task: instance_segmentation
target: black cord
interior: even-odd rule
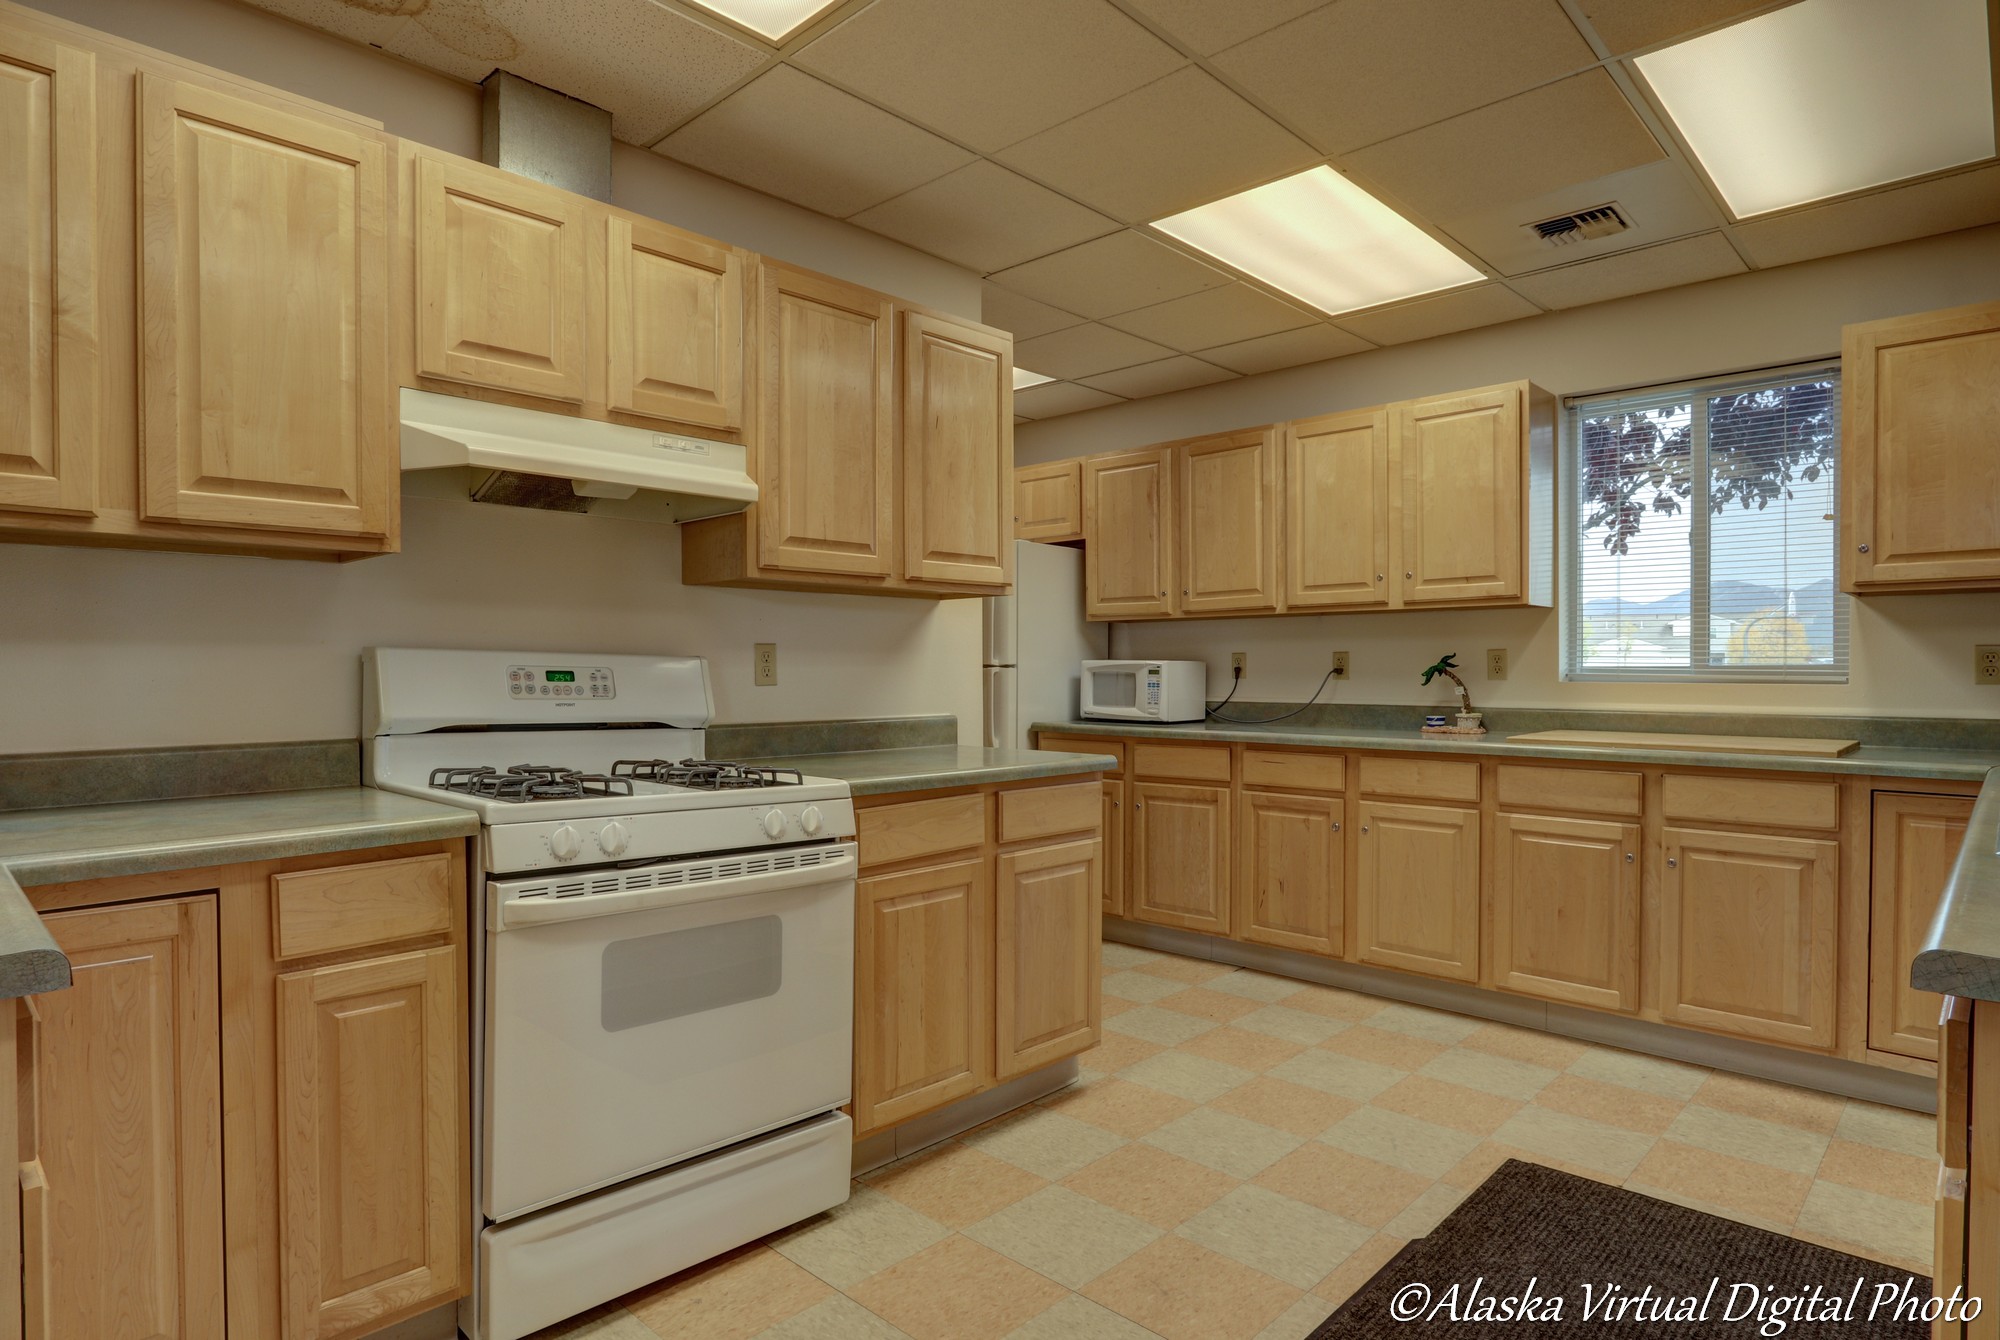
[[[1228,705],[1240,685],[1242,675],[1240,670],[1235,671],[1231,689],[1224,699],[1214,707],[1206,709],[1206,716],[1231,724],[1258,725],[1275,723],[1299,715],[1313,705],[1320,694],[1337,672],[1331,668],[1307,702],[1294,710],[1277,716],[1259,719],[1246,719],[1223,716],[1218,709]]]

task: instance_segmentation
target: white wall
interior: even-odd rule
[[[2000,225],[1532,318],[1018,428],[1017,460],[1038,462],[1521,378],[1566,395],[1800,361],[1837,353],[1844,323],[2000,298]],[[1938,716],[2000,713],[2000,692],[1971,684],[1971,646],[2000,639],[2000,594],[1882,596],[1851,602],[1852,667],[1847,685],[1710,685],[1565,683],[1560,680],[1558,619],[1555,610],[1403,612],[1123,625],[1114,635],[1113,655],[1207,659],[1213,696],[1227,692],[1229,653],[1245,650],[1250,663],[1239,695],[1245,700],[1302,701],[1320,681],[1333,649],[1352,652],[1353,676],[1321,701],[1446,703],[1450,694],[1418,684],[1417,672],[1446,651],[1458,651],[1476,704]],[[1483,681],[1483,651],[1507,647],[1512,664],[1507,682]]]

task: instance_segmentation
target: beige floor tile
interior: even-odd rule
[[[1344,1303],[1408,1244],[1405,1240],[1378,1233],[1372,1237],[1314,1287],[1313,1293],[1337,1308]]]
[[[843,1290],[950,1235],[950,1230],[890,1197],[865,1186],[855,1186],[847,1203],[768,1240],[774,1250],[829,1284]]]
[[[1323,986],[1309,986],[1281,998],[1276,1002],[1299,1011],[1352,1022],[1366,1020],[1387,1007],[1388,1003],[1380,998]]]
[[[1531,1099],[1560,1072],[1486,1052],[1461,1048],[1455,1048],[1423,1065],[1419,1072],[1433,1078],[1524,1102]]]
[[[1107,940],[1102,943],[1101,960],[1105,970],[1122,970],[1136,967],[1144,963],[1153,962],[1169,956],[1157,951]]]
[[[1195,986],[1158,999],[1155,1003],[1163,1008],[1176,1010],[1219,1023],[1227,1023],[1264,1007],[1263,1002],[1233,994],[1209,990],[1203,986]]]
[[[1136,1003],[1150,1003],[1166,996],[1177,994],[1187,989],[1185,984],[1159,975],[1126,969],[1102,978],[1101,988],[1104,994]]]
[[[984,1246],[956,1234],[846,1290],[854,1300],[918,1340],[996,1340],[1059,1301],[1066,1293],[1062,1286]]]
[[[1015,1119],[991,1124],[960,1137],[969,1145],[1049,1180],[1057,1181],[1127,1143],[1123,1137],[1103,1128],[1047,1109],[1031,1108]]]
[[[1104,1128],[1128,1139],[1135,1138],[1189,1111],[1195,1105],[1186,1099],[1119,1077],[1109,1077],[1074,1085],[1040,1101],[1043,1108]]]
[[[1115,1073],[1135,1062],[1157,1054],[1163,1049],[1160,1045],[1120,1033],[1107,1027],[1102,1034],[1099,1043],[1079,1057],[1080,1068],[1107,1074]]]
[[[1067,1297],[1010,1333],[1008,1340],[1155,1340],[1154,1333],[1105,1307],[1074,1294]]]
[[[1643,1184],[1633,1180],[1626,1184],[1628,1188],[1652,1198],[1700,1211],[1707,1214],[1745,1224],[1782,1235],[1797,1236],[1794,1224],[1765,1218],[1738,1204],[1732,1205],[1661,1187]]]
[[[1910,1201],[1928,1206],[1935,1200],[1939,1161],[1935,1156],[1925,1157],[1839,1139],[1829,1142],[1826,1153],[1816,1171],[1816,1179],[1872,1192],[1894,1199]]]
[[[1499,1023],[1487,1023],[1466,1037],[1459,1046],[1558,1071],[1564,1070],[1591,1049],[1589,1044],[1535,1029],[1521,1028]]]
[[[1424,1074],[1408,1076],[1375,1097],[1371,1105],[1430,1121],[1477,1136],[1489,1136],[1521,1107],[1520,1100],[1440,1080]]]
[[[1156,1239],[1162,1230],[1063,1186],[1050,1186],[963,1230],[965,1236],[1074,1290]]]
[[[1620,1185],[1623,1180],[1623,1176],[1490,1140],[1482,1143],[1457,1164],[1443,1174],[1439,1180],[1451,1186],[1469,1191],[1482,1183],[1507,1160],[1511,1159],[1552,1168],[1609,1185]]]
[[[693,1268],[620,1301],[635,1317],[661,1336],[699,1334],[719,1340],[739,1340],[756,1335],[833,1294],[829,1284],[762,1243],[755,1243]]]
[[[1934,1157],[1936,1149],[1936,1126],[1934,1117],[1923,1114],[1854,1100],[1849,1102],[1835,1130],[1839,1138],[1923,1157]]]
[[[659,1334],[622,1306],[612,1304],[593,1309],[533,1334],[526,1340],[660,1340]]]
[[[1259,1073],[1305,1049],[1302,1045],[1265,1034],[1226,1025],[1182,1044],[1181,1050]]]
[[[1319,1044],[1323,1049],[1406,1072],[1412,1071],[1449,1051],[1448,1044],[1377,1028],[1369,1024],[1358,1024],[1336,1034]]]
[[[1139,1003],[1104,994],[1101,998],[1100,1007],[1101,1017],[1109,1018],[1134,1008],[1138,1008]]]
[[[1258,1333],[1257,1340],[1297,1340],[1308,1335],[1335,1310],[1333,1305],[1315,1295],[1308,1293],[1302,1297],[1261,1332]]]
[[[1676,1118],[1665,1133],[1667,1138],[1812,1177],[1829,1144],[1827,1137],[1811,1131],[1690,1103]]]
[[[907,1334],[846,1296],[836,1294],[760,1334],[757,1340],[908,1340]],[[692,1340],[699,1332],[684,1333],[685,1340]]]
[[[1774,1123],[1798,1127],[1823,1135],[1832,1135],[1848,1102],[1840,1096],[1815,1092],[1761,1079],[1718,1071],[1712,1074],[1690,1101],[1696,1104]]]
[[[1684,1105],[1681,1100],[1622,1086],[1585,1078],[1572,1072],[1558,1076],[1534,1098],[1538,1105],[1655,1137],[1667,1129]]]
[[[1635,1053],[1597,1046],[1580,1057],[1567,1068],[1570,1073],[1609,1084],[1618,1085],[1686,1101],[1699,1089],[1711,1072],[1704,1068]]]
[[[1480,1144],[1478,1137],[1436,1124],[1378,1108],[1364,1107],[1320,1135],[1319,1140],[1357,1155],[1436,1179]]]
[[[1494,1141],[1531,1151],[1535,1154],[1593,1168],[1611,1176],[1628,1177],[1654,1142],[1652,1137],[1529,1103],[1493,1133]]]
[[[1392,1237],[1408,1240],[1427,1235],[1470,1194],[1469,1189],[1458,1188],[1439,1181],[1381,1228]]]
[[[1113,1031],[1166,1047],[1176,1046],[1218,1026],[1216,1021],[1151,1005],[1143,1005],[1103,1021],[1106,1032]]]
[[[1301,1137],[1214,1109],[1200,1108],[1142,1137],[1151,1145],[1242,1180],[1254,1177],[1303,1142]]]
[[[1202,983],[1236,971],[1232,966],[1203,960],[1166,955],[1160,955],[1149,961],[1136,965],[1137,970],[1148,972],[1189,985]]]
[[[1391,1003],[1370,1016],[1369,1021],[1373,1027],[1454,1046],[1481,1027],[1481,1022],[1462,1016],[1405,1003]]]
[[[1865,1250],[1861,1253],[1874,1259],[1895,1262],[1929,1262],[1932,1250],[1934,1223],[1932,1208],[1829,1182],[1814,1182],[1797,1217],[1798,1228],[1854,1243]]]
[[[1304,1137],[1314,1137],[1355,1110],[1360,1104],[1355,1101],[1267,1075],[1262,1075],[1210,1102],[1211,1107]]]
[[[1301,984],[1293,979],[1247,970],[1239,970],[1225,976],[1212,979],[1205,984],[1208,989],[1271,1003],[1299,994]]]
[[[1303,1290],[1311,1287],[1372,1236],[1372,1230],[1327,1211],[1255,1185],[1241,1186],[1174,1230],[1176,1234]]]
[[[1405,1077],[1404,1071],[1374,1062],[1343,1056],[1323,1048],[1314,1048],[1268,1069],[1266,1075],[1360,1102],[1368,1101]]]
[[[1233,1021],[1235,1027],[1276,1037],[1305,1046],[1316,1045],[1349,1027],[1349,1021],[1335,1017],[1294,1009],[1283,1003],[1268,1006]]]
[[[1812,1184],[1812,1177],[1680,1142],[1670,1136],[1659,1140],[1632,1172],[1626,1185],[1641,1191],[1660,1189],[1703,1201],[1764,1223],[1788,1226],[1795,1221]]]
[[[991,1214],[1047,1185],[1046,1179],[979,1150],[953,1141],[948,1141],[869,1174],[863,1180],[866,1185],[951,1228],[960,1228]]]
[[[1320,1208],[1353,1222],[1377,1229],[1391,1221],[1435,1184],[1428,1176],[1366,1158],[1321,1142],[1308,1142],[1258,1175],[1254,1184]]]
[[[1249,1340],[1296,1302],[1301,1290],[1184,1239],[1169,1234],[1087,1286],[1082,1294],[1170,1340]]]
[[[1174,1228],[1239,1185],[1240,1179],[1137,1140],[1064,1179],[1062,1185],[1163,1230]]]
[[[1208,1102],[1255,1077],[1254,1072],[1177,1048],[1127,1067],[1121,1074],[1121,1079],[1139,1084],[1198,1103]]]

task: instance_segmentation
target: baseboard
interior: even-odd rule
[[[948,1105],[857,1141],[854,1146],[853,1172],[856,1176],[924,1149],[1075,1083],[1079,1069],[1077,1059],[1071,1058],[1015,1078],[986,1091]]]
[[[1189,931],[1105,917],[1103,939],[1231,965],[1571,1037],[1581,1040],[1925,1113],[1936,1112],[1935,1082],[1922,1076],[1741,1040],[1443,981]]]

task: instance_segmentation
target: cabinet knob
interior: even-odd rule
[[[1190,595],[1190,590],[1184,587],[1184,597]]]
[[[1406,579],[1413,579],[1413,570],[1406,570]]]
[[[1159,594],[1160,598],[1163,600],[1167,598],[1167,592],[1163,589]]]
[[[1677,858],[1669,857],[1666,863],[1669,868],[1677,868]]]
[[[1369,828],[1365,823],[1362,827],[1361,833],[1366,836],[1369,832]]]
[[[1626,863],[1633,863],[1635,860],[1634,853],[1628,852],[1624,856]]]
[[[1143,801],[1135,801],[1135,809],[1143,808]]]
[[[1865,554],[1869,552],[1870,547],[1867,543],[1863,543],[1858,546],[1858,551]]]
[[[1385,581],[1385,574],[1377,574],[1375,580],[1379,583]]]
[[[1332,831],[1338,833],[1341,829],[1341,825],[1339,821],[1333,821],[1330,826]]]

